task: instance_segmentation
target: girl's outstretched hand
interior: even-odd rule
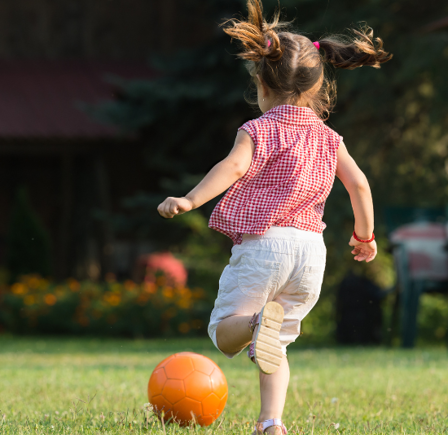
[[[180,198],[168,197],[159,205],[157,209],[160,215],[165,218],[172,218],[176,215],[179,215],[187,212],[193,209],[193,204],[188,198],[184,197]]]
[[[358,261],[364,261],[369,262],[373,260],[377,254],[377,246],[375,240],[369,243],[358,242],[352,235],[349,245],[355,248],[350,252],[355,255],[354,259]]]

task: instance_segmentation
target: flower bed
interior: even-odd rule
[[[210,305],[203,290],[168,286],[164,277],[159,275],[154,283],[147,282],[139,284],[132,281],[116,282],[112,277],[103,283],[85,281],[81,282],[71,279],[62,284],[52,283],[38,276],[32,275],[22,277],[20,281],[10,286],[0,286],[0,331],[21,334],[83,334],[108,336],[151,337],[171,336],[182,334],[191,336],[205,333],[211,309]]]

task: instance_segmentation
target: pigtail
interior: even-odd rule
[[[280,22],[280,13],[277,12],[272,22],[268,23],[264,18],[262,5],[260,0],[248,0],[247,4],[248,8],[248,20],[244,21],[233,19],[227,20],[222,26],[229,25],[223,29],[231,38],[239,40],[242,43],[243,51],[237,55],[243,59],[259,63],[265,58],[270,61],[278,61],[283,55],[284,49],[277,34],[276,29],[283,27],[287,24]]]
[[[371,66],[375,68],[380,68],[380,64],[388,61],[394,56],[383,49],[383,41],[379,38],[373,39],[373,29],[369,28],[359,30],[351,29],[355,36],[351,41],[339,36],[330,36],[319,40],[319,45],[325,52],[325,61],[333,65],[337,68],[348,69],[353,69],[364,66]]]

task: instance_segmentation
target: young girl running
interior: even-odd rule
[[[349,193],[355,218],[354,231],[349,242],[355,260],[370,262],[375,258],[377,250],[374,238],[373,206],[369,185],[365,176],[348,153],[341,136],[324,124],[333,106],[336,85],[324,74],[324,64],[329,63],[338,68],[352,69],[366,65],[376,68],[393,57],[382,49],[383,43],[378,37],[374,43],[372,30],[354,30],[352,39],[333,36],[313,42],[305,36],[287,31],[277,15],[271,24],[264,20],[260,0],[248,0],[249,21],[228,20],[225,32],[242,43],[241,58],[248,61],[248,69],[257,87],[258,104],[263,116],[246,123],[239,129],[234,146],[229,155],[215,166],[195,188],[183,198],[168,198],[157,208],[162,217],[169,218],[195,209],[230,188],[213,211],[208,226],[229,236],[233,241],[232,255],[220,278],[219,289],[208,330],[215,345],[227,357],[232,358],[249,345],[248,355],[260,370],[261,410],[254,434],[281,434],[287,431],[281,420],[289,381],[289,368],[285,349],[300,335],[300,323],[317,302],[324,274],[326,251],[322,234],[326,225],[322,222],[324,205],[337,175]]]

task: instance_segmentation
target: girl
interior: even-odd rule
[[[263,18],[261,0],[248,0],[249,21],[228,20],[225,32],[242,43],[241,58],[248,61],[248,69],[257,87],[258,104],[263,116],[246,123],[239,129],[234,146],[227,158],[217,164],[195,188],[183,198],[168,198],[157,207],[162,217],[169,218],[195,209],[230,188],[215,208],[209,222],[210,227],[227,235],[233,240],[232,256],[219,281],[219,290],[208,329],[211,338],[218,349],[231,359],[250,344],[248,355],[260,370],[261,410],[254,434],[276,434],[287,433],[281,420],[289,378],[286,347],[300,335],[300,322],[318,301],[325,267],[326,251],[322,235],[325,225],[322,221],[324,205],[332,187],[335,175],[342,181],[350,196],[355,218],[354,231],[349,242],[355,260],[370,262],[375,258],[377,250],[373,232],[373,206],[368,180],[350,156],[340,136],[324,124],[333,106],[336,85],[324,75],[324,64],[329,63],[338,68],[352,69],[366,65],[377,68],[393,56],[384,51],[379,37],[374,43],[372,29],[354,30],[354,38],[327,37],[315,43],[305,36],[287,31],[277,15],[271,24]]]

